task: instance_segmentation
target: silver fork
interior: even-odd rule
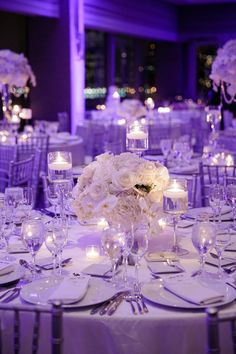
[[[19,296],[21,288],[30,281],[23,278],[19,280],[19,281],[15,287],[6,291],[0,295],[0,299],[2,303],[7,303],[11,301],[17,297]]]

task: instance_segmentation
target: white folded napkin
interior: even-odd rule
[[[162,251],[154,251],[152,252],[148,252],[145,256],[146,260],[149,262],[162,262],[168,260],[174,261],[178,261],[179,259],[179,258],[174,252]]]
[[[0,259],[0,276],[7,274],[13,271],[14,271],[15,267],[14,262],[2,259]]]
[[[183,270],[181,266],[180,266],[178,262],[174,262],[177,264],[170,265],[165,262],[150,262],[149,264],[148,262],[148,267],[151,271],[153,273],[160,274],[177,273],[183,272]]]
[[[165,289],[166,289],[181,298],[191,303],[198,305],[208,305],[223,301],[224,297],[224,293],[208,287],[200,283],[196,280],[188,278],[175,278],[177,279],[165,280],[164,285]]]
[[[88,276],[81,276],[79,277],[66,277],[54,291],[51,295],[48,300],[48,302],[57,301],[55,300],[60,301],[64,304],[71,304],[77,302],[84,297],[87,291],[90,277]]]
[[[103,276],[105,275],[110,276],[112,275],[111,266],[110,264],[91,264],[82,270],[82,273],[94,276]]]

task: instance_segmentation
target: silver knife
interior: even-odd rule
[[[107,308],[110,303],[116,299],[119,294],[115,293],[117,294],[114,295],[109,299],[101,304],[100,304],[92,309],[90,312],[90,314],[93,314],[91,315],[98,313],[100,311],[102,311],[103,314],[104,309]]]
[[[117,309],[119,305],[120,305],[124,298],[124,294],[121,294],[121,295],[117,297],[117,298],[109,308],[107,312],[108,315],[110,316],[114,314],[114,313]]]

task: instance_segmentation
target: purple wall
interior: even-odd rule
[[[35,118],[50,120],[57,120],[57,112],[66,111],[70,115],[70,66],[69,43],[68,9],[67,4],[67,0],[61,0],[61,11],[62,15],[60,20],[37,17],[33,17],[29,19],[29,51],[31,64],[37,74],[37,86],[33,89],[31,94],[33,114]]]
[[[178,25],[179,39],[182,40],[198,39],[201,40],[203,39],[224,41],[225,39],[236,37],[236,4],[226,4],[222,5],[204,5],[184,6],[178,8]]]
[[[177,25],[176,8],[172,5],[161,1],[149,0],[144,1],[130,0],[117,0],[84,0],[85,10],[85,25],[90,28],[99,29],[112,32],[122,33],[155,39],[155,38],[176,41]]]

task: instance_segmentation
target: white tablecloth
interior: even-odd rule
[[[64,336],[64,353],[77,354],[128,354],[132,353],[139,354],[204,354],[206,347],[206,316],[203,310],[183,310],[164,307],[147,302],[149,313],[142,315],[133,315],[129,303],[123,302],[113,316],[90,315],[90,308],[77,309],[64,312],[63,324]],[[69,243],[64,251],[64,257],[73,257],[73,263],[65,269],[69,272],[79,272],[92,261],[86,260],[85,249],[87,245],[100,245],[101,229],[95,226],[83,226],[75,225],[70,231]],[[198,256],[191,243],[191,227],[186,229],[179,229],[179,234],[182,246],[187,247],[191,252],[182,259],[182,265],[190,272],[199,267]],[[171,227],[165,231],[156,235],[150,242],[150,249],[170,249],[173,240]],[[46,354],[49,350],[46,339],[49,335],[49,325],[48,316],[42,317],[42,327],[40,353]],[[5,312],[3,326],[4,353],[11,353],[8,340],[9,334],[12,330],[10,318]],[[22,338],[24,345],[21,353],[30,353],[26,348],[31,328],[29,322],[29,315],[24,315],[22,330]],[[142,281],[150,281],[151,277],[144,259],[140,273]],[[224,345],[223,353],[231,354],[229,335],[227,331],[223,337]],[[39,252],[37,258],[49,256],[49,252],[43,246]],[[230,312],[236,309],[236,304],[226,306],[225,311]],[[129,274],[134,275],[134,267],[129,267]],[[100,257],[99,262],[106,261],[105,257]],[[11,303],[20,303],[19,298]],[[23,257],[30,259],[29,255]],[[50,275],[50,270],[45,273]],[[211,271],[216,270],[212,266]]]

